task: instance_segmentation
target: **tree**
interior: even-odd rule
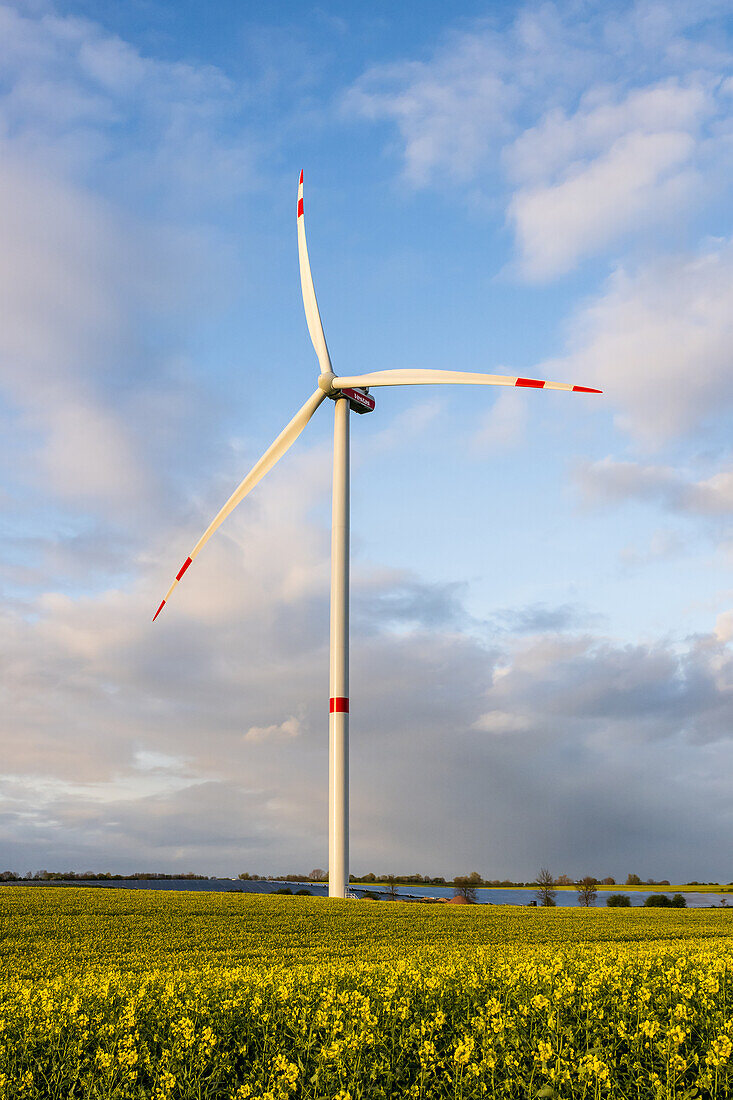
[[[397,881],[394,875],[382,876],[386,885],[386,891],[390,899],[394,900],[398,897]]]
[[[319,868],[316,868],[310,872],[310,874],[308,877],[310,880],[319,882],[324,880],[326,878],[326,874],[324,870]]]
[[[618,894],[608,895],[606,899],[606,905],[610,907],[629,907],[631,904],[629,895]]]
[[[456,889],[457,895],[463,896],[468,903],[477,903],[477,897],[476,882],[481,883],[481,878],[475,871],[467,876],[454,876],[454,885]]]
[[[588,907],[594,904],[597,898],[597,880],[591,876],[586,876],[577,882],[577,886],[579,905]]]
[[[631,873],[627,876],[626,885],[629,886],[636,886],[641,885],[641,879],[637,874]]]
[[[603,879],[602,882],[603,885],[615,885],[616,883],[614,878],[609,876]]]
[[[674,895],[671,899],[666,895],[658,893],[649,896],[643,904],[647,907],[686,907],[687,903],[685,897],[679,893]]]
[[[647,897],[644,903],[645,907],[670,907],[672,903],[670,898],[664,894],[658,893],[656,894],[652,894]]]
[[[537,878],[537,887],[536,894],[539,901],[542,906],[556,906],[555,898],[556,892],[554,888],[556,884],[551,872],[546,868],[542,867]]]
[[[573,882],[570,877],[566,874],[562,874],[558,877],[556,885],[561,886],[572,886]]]

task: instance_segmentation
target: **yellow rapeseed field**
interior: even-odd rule
[[[262,1100],[314,1098],[451,1097],[681,1098],[732,1097],[733,914],[720,910],[533,910],[510,907],[449,907],[230,894],[9,886],[0,888],[0,1097],[52,1100],[119,1098]]]

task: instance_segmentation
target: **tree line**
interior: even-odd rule
[[[529,881],[485,878],[476,871],[448,879],[442,876],[416,874],[402,875],[369,873],[349,876],[350,883],[379,884],[385,886],[389,892],[393,887],[415,885],[445,887],[452,887],[469,899],[470,892],[480,888],[535,888],[539,903],[543,905],[553,904],[546,898],[553,897],[556,887],[574,887],[579,890],[582,904],[592,904],[597,894],[597,887],[618,885],[611,875],[601,879],[587,875],[580,879],[573,879],[564,873],[554,878],[546,868],[542,868],[536,879]],[[125,874],[106,872],[49,871],[44,869],[22,875],[10,870],[0,872],[0,882],[40,881],[121,881],[128,880],[151,881],[180,879],[206,881],[220,877],[188,872],[167,873],[157,872],[136,872]],[[239,873],[238,879],[244,881],[272,881],[328,883],[328,872],[317,867],[308,874],[269,875],[247,872]],[[642,879],[637,873],[629,873],[624,884],[628,886],[670,886],[669,879]],[[720,884],[694,881],[687,884],[695,886]]]
[[[556,886],[567,884],[555,879],[549,870],[543,867],[537,877],[536,902],[529,903],[545,906],[556,906]],[[578,891],[578,901],[581,906],[588,907],[596,903],[598,891],[598,880],[592,876],[586,876],[572,883]],[[644,903],[644,907],[667,907],[684,908],[687,904],[685,897],[677,892],[671,899],[664,894],[659,893],[648,896]],[[631,905],[630,896],[622,894],[613,894],[606,897],[606,905],[612,907],[627,907]],[[636,874],[630,874],[625,884],[633,886],[644,885]],[[670,885],[668,880],[648,880],[647,885]],[[602,884],[615,885],[613,879],[609,884],[605,879]],[[568,876],[560,876],[564,879]]]
[[[56,871],[41,870],[34,872],[29,871],[22,876],[13,871],[0,872],[0,881],[7,882],[36,881],[117,881],[134,880],[147,881],[170,880],[196,880],[209,881],[209,876],[186,872],[171,874],[152,872],[137,872],[129,874],[113,874],[109,872],[94,872]]]

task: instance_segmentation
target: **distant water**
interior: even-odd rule
[[[35,886],[71,885],[102,889],[110,888],[255,893],[273,893],[285,887],[294,891],[302,888],[307,889],[315,896],[327,896],[327,885],[306,882],[264,881],[247,881],[227,879],[195,880],[191,879],[149,880],[125,880],[74,882],[34,882]],[[535,890],[531,888],[501,889],[492,888],[477,888],[478,902],[499,905],[528,905],[535,897]],[[673,888],[659,890],[669,896],[679,892],[686,898],[688,908],[703,908],[720,905],[724,900],[733,911],[733,895],[678,891]],[[456,891],[451,887],[428,887],[417,889],[411,886],[396,887],[398,896],[416,900],[426,897],[453,897]],[[642,906],[649,895],[646,891],[625,890],[623,886],[598,887],[597,907],[605,907],[605,897],[615,893],[625,893],[630,897],[632,906]],[[576,907],[580,904],[575,890],[557,890],[555,901],[558,907]],[[360,897],[368,890],[385,896],[383,883],[366,886],[354,886],[351,891]]]

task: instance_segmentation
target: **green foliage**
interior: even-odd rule
[[[619,894],[613,894],[606,897],[606,905],[609,907],[630,907],[631,903],[629,895]]]
[[[654,894],[649,896],[643,904],[647,907],[661,907],[686,908],[687,904],[686,898],[681,893],[677,893],[671,898],[664,894]]]
[[[473,872],[469,875],[463,876],[455,876],[454,881],[454,885],[457,894],[463,897],[470,903],[477,903],[477,885],[481,884],[481,877],[477,872]]]

